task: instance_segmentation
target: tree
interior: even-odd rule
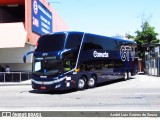
[[[134,39],[134,36],[128,33],[126,33],[125,36],[127,39]]]
[[[150,26],[148,22],[146,21],[142,24],[141,28],[143,29],[141,31],[137,30],[135,33],[137,34],[135,38],[133,39],[137,42],[138,48],[138,55],[140,59],[141,57],[144,61],[145,55],[145,51],[152,51],[154,47],[154,45],[160,42],[159,38],[158,40],[157,37],[158,33],[155,32],[155,28]]]

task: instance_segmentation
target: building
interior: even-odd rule
[[[29,71],[31,70],[32,56],[27,57],[27,62],[25,65],[22,60],[24,53],[34,50],[35,45],[40,35],[50,32],[64,31],[68,29],[67,25],[47,1],[48,0],[0,0],[0,64],[3,66],[9,65],[11,69],[11,71]]]
[[[160,44],[155,44],[154,46],[154,50],[152,51],[145,52],[145,65],[144,72],[148,74],[149,75],[157,76],[160,77]]]

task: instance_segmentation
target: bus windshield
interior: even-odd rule
[[[40,53],[55,52],[53,53],[62,53],[60,54],[51,54],[47,56],[46,56],[35,54],[33,61],[33,74],[40,75],[52,75],[54,76],[65,73],[70,71],[76,67],[76,63],[79,50],[83,35],[82,33],[75,34],[57,33],[55,34],[49,34],[41,36],[39,40],[38,39],[37,47],[35,50],[35,52]]]
[[[47,57],[45,58],[34,58],[33,71],[34,74],[39,75],[55,75],[62,74],[63,72],[63,67],[62,62],[61,60],[57,60],[56,57]]]
[[[58,51],[63,49],[64,47],[66,35],[65,33],[61,33],[63,34],[59,34],[45,35],[40,37],[40,39],[39,39],[37,44],[38,44],[36,49],[34,50],[37,52],[45,52]]]

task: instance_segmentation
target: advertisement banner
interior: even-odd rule
[[[52,32],[52,13],[38,0],[32,0],[32,31],[40,35]]]

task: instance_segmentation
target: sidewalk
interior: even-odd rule
[[[0,86],[6,86],[19,85],[31,85],[31,80],[32,79],[20,82],[0,82]]]

